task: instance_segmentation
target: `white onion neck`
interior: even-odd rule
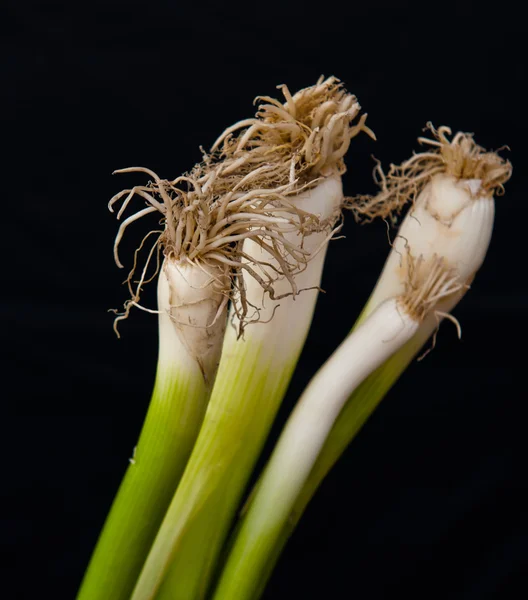
[[[191,370],[199,369],[206,383],[211,387],[214,380],[220,357],[227,317],[227,302],[223,294],[219,293],[214,285],[215,279],[222,278],[222,272],[214,267],[198,266],[187,262],[165,259],[159,274],[158,287],[159,327],[160,334],[159,347],[159,363],[172,363]]]

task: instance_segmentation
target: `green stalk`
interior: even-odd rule
[[[183,265],[176,269],[172,261],[165,261],[158,280],[159,334],[159,357],[154,391],[136,450],[110,511],[78,594],[78,600],[128,600],[184,469],[199,431],[211,392],[224,334],[226,318],[225,310],[214,326],[186,329],[180,324],[192,316],[198,323],[209,323],[211,319],[209,312],[215,313],[219,294],[199,283],[209,277],[205,270]],[[188,302],[176,307],[171,306],[177,290]]]
[[[171,562],[171,576],[159,598],[167,597],[187,599],[203,597],[209,578],[254,464],[259,455],[297,362],[304,340],[299,338],[297,351],[290,355],[289,361],[279,364],[271,359],[275,350],[278,354],[283,341],[278,333],[266,341],[266,347],[251,343],[250,331],[246,335],[246,341],[236,340],[236,333],[230,327],[227,333],[218,374],[211,400],[193,452],[133,595],[133,600],[154,597]],[[315,297],[314,292],[305,293]]]
[[[255,349],[250,358],[244,344],[234,344],[228,367],[221,368],[210,407],[196,446],[199,451],[193,455],[177,495],[178,504],[171,505],[169,516],[181,514],[187,505],[194,504],[194,508],[180,525],[177,518],[174,523],[175,531],[182,526],[182,534],[173,551],[170,568],[156,600],[204,598],[215,567],[216,561],[255,463],[261,451],[296,365],[298,354],[280,368],[272,364],[263,365],[261,361],[262,352]],[[244,399],[233,407],[233,397]],[[236,373],[232,369],[236,363],[240,366]],[[180,489],[187,492],[180,495]]]
[[[79,591],[78,600],[124,600],[129,598],[139,573],[181,476],[195,440],[206,409],[209,391],[198,368],[194,371],[171,369],[159,364],[151,402],[135,453],[116,496]]]

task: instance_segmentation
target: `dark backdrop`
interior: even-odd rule
[[[525,19],[512,1],[486,7],[482,2],[434,3],[285,3],[281,5],[150,1],[33,2],[4,0],[1,10],[3,192],[2,229],[2,451],[3,537],[7,547],[3,588],[14,582],[7,598],[73,598],[139,431],[148,401],[156,363],[156,317],[136,311],[122,329],[122,340],[116,340],[108,308],[120,306],[127,296],[111,254],[116,223],[105,207],[109,198],[132,180],[110,175],[116,167],[148,165],[164,177],[175,177],[200,159],[199,144],[208,147],[225,126],[252,113],[256,94],[276,94],[275,85],[286,82],[292,91],[313,84],[320,74],[338,76],[359,99],[380,141],[358,137],[350,148],[345,193],[373,192],[371,155],[398,163],[409,155],[427,120],[475,133],[479,143],[492,149],[508,143],[515,173],[497,207],[495,234],[484,266],[455,314],[464,328],[460,343],[449,323],[442,328],[435,351],[404,374],[320,489],[277,567],[264,598],[355,598],[504,599],[525,597],[526,591],[514,591],[527,557],[525,399],[527,311],[526,256],[526,44]],[[348,331],[374,284],[388,250],[384,223],[360,228],[348,215],[344,240],[332,242],[312,331],[278,420],[282,423],[306,382]],[[136,225],[123,244],[131,252],[147,224]]]

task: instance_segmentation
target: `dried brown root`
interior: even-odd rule
[[[426,261],[422,255],[415,259],[408,250],[406,263],[407,271],[407,277],[404,294],[398,299],[400,307],[410,316],[417,321],[421,321],[428,315],[433,312],[437,304],[442,300],[464,289],[465,285],[459,281],[459,275],[457,269],[448,266],[444,258],[436,255]]]
[[[425,186],[436,174],[445,173],[459,179],[479,179],[482,183],[479,190],[500,195],[504,192],[504,183],[511,177],[512,167],[511,163],[503,158],[496,152],[489,152],[474,142],[473,134],[458,132],[450,141],[451,129],[445,126],[436,129],[429,122],[426,127],[433,133],[433,139],[422,137],[418,138],[419,143],[429,146],[429,151],[415,154],[400,165],[391,164],[387,175],[383,171],[380,162],[376,161],[373,176],[381,190],[376,196],[362,195],[349,199],[346,208],[350,208],[358,219],[372,220],[376,217],[387,218],[398,214],[409,201],[414,201]]]
[[[224,163],[223,174],[227,175],[234,170],[249,173],[271,163],[275,167],[268,172],[264,170],[259,173],[260,185],[271,187],[296,182],[302,183],[313,181],[316,177],[336,172],[342,174],[345,170],[343,159],[352,138],[363,131],[375,139],[374,133],[364,124],[368,115],[364,114],[353,126],[352,122],[361,111],[356,97],[346,92],[337,78],[331,77],[325,80],[321,77],[316,85],[301,90],[292,96],[286,84],[278,86],[286,100],[284,104],[277,100],[266,96],[258,97],[259,109],[254,119],[246,119],[226,129],[213,145],[212,152],[220,154]]]
[[[470,287],[468,282],[461,282],[457,269],[448,266],[444,258],[435,255],[427,261],[421,256],[415,259],[407,248],[406,261],[407,277],[404,294],[398,300],[399,307],[414,319],[421,322],[431,314],[436,318],[437,326],[433,334],[431,346],[416,359],[420,361],[432,351],[435,347],[441,319],[447,319],[455,325],[459,340],[462,335],[462,329],[458,320],[452,315],[437,308],[439,303],[449,297],[466,291]]]
[[[147,284],[155,278],[158,274],[161,266],[160,255],[160,247],[159,240],[163,232],[159,230],[153,230],[145,235],[140,245],[134,252],[134,262],[125,282],[128,287],[130,298],[124,303],[123,312],[111,309],[117,315],[114,321],[114,331],[119,339],[120,335],[118,328],[120,322],[128,318],[131,308],[135,307],[147,312],[154,314],[159,314],[159,311],[144,307],[139,302],[143,286]],[[140,278],[137,282],[133,279],[138,266],[138,261],[139,255],[147,239],[154,234],[159,234],[150,249],[142,269]],[[156,266],[154,272],[147,279],[147,272],[154,253],[156,256]]]
[[[347,93],[336,78],[331,77],[292,95],[285,85],[279,86],[285,98],[284,103],[269,97],[261,97],[256,117],[241,121],[225,130],[214,145],[210,154],[203,152],[203,160],[188,173],[173,180],[161,179],[154,171],[140,167],[121,169],[116,173],[142,172],[151,178],[147,184],[124,190],[110,199],[109,208],[113,213],[116,203],[123,201],[116,217],[121,217],[137,195],[147,205],[121,222],[115,242],[114,254],[117,265],[123,267],[117,250],[128,225],[152,213],[162,213],[164,229],[154,245],[167,257],[177,260],[187,259],[194,263],[222,265],[229,273],[228,283],[220,291],[232,300],[241,333],[247,323],[259,320],[259,310],[247,301],[244,279],[248,276],[255,279],[272,300],[301,293],[294,279],[317,253],[304,250],[304,238],[315,233],[326,233],[325,244],[339,229],[340,210],[326,220],[295,207],[295,196],[319,183],[323,177],[345,172],[343,159],[352,138],[362,131],[374,138],[372,131],[365,125],[366,114],[355,120],[361,110],[355,96]],[[137,251],[134,258],[134,266],[127,280],[131,297],[116,322],[127,317],[132,306],[138,306],[146,269],[153,254],[152,249],[137,287],[130,285],[139,262]],[[242,251],[244,240],[253,240],[264,252],[264,259],[255,259]],[[285,278],[291,287],[289,293],[277,295],[273,284]],[[257,311],[252,319],[247,315],[250,309]],[[296,233],[295,243],[291,241],[291,233]]]

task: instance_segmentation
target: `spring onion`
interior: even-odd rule
[[[365,128],[363,119],[352,128],[347,125],[360,109],[351,96],[343,95],[341,116],[332,122],[338,147],[328,147],[328,129],[323,129],[326,136],[307,136],[302,126],[286,120],[280,109],[273,103],[239,136],[232,135],[241,125],[230,127],[217,144],[191,172],[169,182],[147,168],[135,167],[118,171],[147,173],[152,179],[146,184],[122,191],[110,201],[111,211],[120,200],[119,219],[136,197],[147,204],[122,222],[114,246],[115,261],[122,268],[118,247],[128,226],[149,214],[163,214],[163,229],[148,232],[135,255],[133,267],[127,279],[131,298],[116,319],[116,328],[134,307],[159,314],[159,356],[154,393],[136,450],[108,517],[79,592],[79,599],[128,598],[181,476],[199,430],[216,376],[227,320],[227,307],[230,300],[235,327],[228,330],[235,342],[250,322],[257,323],[272,317],[262,305],[264,293],[272,303],[301,293],[313,268],[309,263],[320,264],[324,253],[319,252],[333,232],[342,194],[336,182],[321,187],[330,193],[327,214],[316,210],[320,202],[313,203],[315,178],[310,172],[322,173],[325,167],[339,169],[351,136]],[[140,302],[143,286],[158,273],[158,309],[146,309]],[[304,160],[283,142],[284,133],[305,143]],[[141,270],[138,259],[145,243],[156,236]],[[315,115],[323,123],[332,106]],[[147,272],[155,256],[157,268],[152,276]],[[256,143],[264,130],[267,147]],[[304,243],[312,234],[317,243]],[[297,200],[302,193],[313,200]],[[312,110],[310,95],[306,109]],[[243,348],[253,347],[248,341]]]
[[[343,157],[353,136],[363,130],[371,134],[364,124],[365,114],[356,125],[350,124],[360,110],[355,98],[345,92],[333,77],[292,95],[282,86],[286,100],[284,104],[266,97],[256,119],[243,121],[237,125],[243,130],[232,141],[233,127],[218,140],[220,145],[236,146],[241,164],[253,164],[262,155],[276,160],[275,185],[282,183],[281,178],[297,182],[298,193],[288,197],[292,208],[304,215],[317,216],[317,228],[308,226],[303,230],[283,233],[292,246],[307,251],[311,259],[291,279],[283,278],[275,282],[275,297],[266,297],[255,281],[247,280],[245,300],[258,315],[259,324],[245,324],[243,336],[236,335],[241,328],[236,306],[231,311],[234,327],[227,330],[217,379],[201,430],[181,481],[150,552],[132,596],[133,600],[158,597],[194,599],[204,597],[221,547],[250,473],[258,456],[296,364],[310,325],[321,277],[327,243],[334,233],[343,203],[341,175],[344,171]],[[243,250],[245,258],[262,262],[263,247],[253,240],[244,241]],[[268,260],[268,274],[274,272],[280,265],[281,256]],[[291,286],[301,293],[281,298]]]
[[[388,178],[377,168],[382,191],[375,198],[359,197],[356,210],[371,217],[379,215],[388,216],[412,196],[415,202],[401,226],[378,283],[356,327],[311,382],[289,420],[262,477],[257,484],[234,536],[233,544],[214,596],[215,600],[226,598],[253,599],[259,597],[283,546],[321,480],[395,380],[445,317],[457,322],[449,313],[464,294],[483,261],[490,241],[494,216],[493,190],[502,191],[502,184],[510,177],[511,165],[492,153],[485,153],[468,134],[457,134],[451,142],[446,138],[449,128],[440,128],[435,134],[436,140],[424,140],[437,147],[439,151],[416,155],[400,167],[392,167]]]

